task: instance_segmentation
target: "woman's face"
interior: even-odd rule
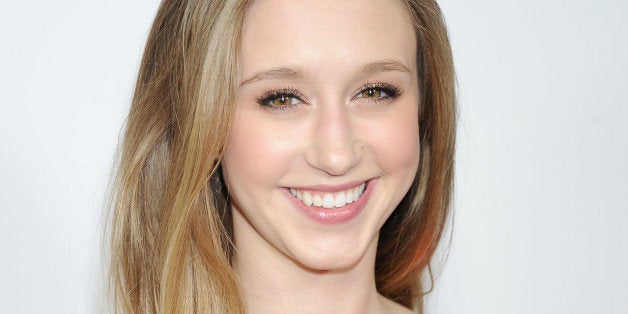
[[[374,254],[379,230],[408,190],[414,178],[419,162],[418,91],[416,60],[416,42],[412,26],[402,7],[393,0],[312,0],[300,1],[278,0],[257,0],[251,7],[244,26],[240,62],[240,80],[235,118],[224,157],[223,170],[233,208],[236,246],[254,243],[256,258],[270,260],[278,256],[286,257],[308,268],[320,270],[341,269],[355,264],[367,254]]]

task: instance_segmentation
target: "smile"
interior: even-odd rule
[[[346,190],[334,192],[325,192],[306,190],[301,190],[290,188],[290,193],[297,199],[308,206],[313,206],[325,208],[340,208],[357,201],[362,195],[366,187],[366,182],[354,187]]]

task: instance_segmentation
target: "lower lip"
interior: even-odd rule
[[[303,213],[315,221],[322,224],[340,224],[348,221],[354,218],[363,210],[376,184],[376,180],[370,180],[367,184],[366,188],[361,196],[356,201],[339,208],[326,208],[314,206],[307,206],[306,204],[299,200],[290,193],[288,189],[283,189],[285,193],[292,203]]]

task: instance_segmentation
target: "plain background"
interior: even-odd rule
[[[447,261],[435,264],[438,277],[429,301],[429,313],[628,313],[628,100],[628,2],[623,0],[583,1],[536,0],[518,1],[446,1],[440,1],[449,26],[457,69],[460,105],[454,231]],[[116,144],[128,107],[144,41],[159,2],[155,1],[34,1],[5,4],[0,14],[0,313],[100,313],[103,307],[100,244],[103,202]]]

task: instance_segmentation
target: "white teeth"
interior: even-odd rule
[[[344,192],[341,192],[337,194],[334,200],[334,203],[335,207],[342,207],[346,205],[345,194]]]
[[[329,209],[332,208],[338,208],[343,207],[358,200],[363,193],[365,188],[365,182],[360,185],[351,189],[334,193],[319,193],[321,194],[305,191],[300,191],[293,188],[289,189],[291,194],[296,198],[308,206],[315,206]]]
[[[313,196],[313,205],[319,207],[321,207],[323,203],[323,201],[320,195],[317,194]]]
[[[330,194],[325,194],[323,200],[323,202],[322,207],[327,208],[333,208],[335,204],[334,199],[334,197]]]
[[[347,191],[346,194],[346,203],[349,204],[353,202],[354,200],[353,196],[353,192],[349,191]]]
[[[304,202],[307,206],[311,206],[313,202],[312,197],[309,192],[304,192],[303,195],[303,204]]]

